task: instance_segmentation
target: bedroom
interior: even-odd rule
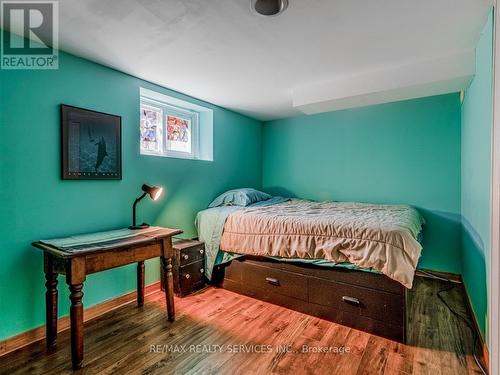
[[[258,1],[117,1],[66,0],[58,2],[2,2],[2,65],[0,71],[0,192],[1,196],[0,329],[0,373],[346,373],[464,373],[498,373],[498,306],[499,260],[498,137],[495,66],[495,5],[493,1],[447,0],[418,2]],[[152,228],[127,229],[143,222]],[[40,54],[40,42],[51,52]]]

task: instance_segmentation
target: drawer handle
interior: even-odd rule
[[[187,254],[184,254],[183,257],[186,261],[189,257]]]
[[[199,252],[200,254],[204,254],[204,250],[202,249],[200,249]]]
[[[185,277],[187,279],[191,278],[190,277],[190,274],[186,274]]]
[[[272,285],[279,286],[280,284],[279,280],[275,278],[268,277],[267,276],[265,280],[268,282],[268,283]]]
[[[355,305],[359,306],[361,304],[359,300],[360,299],[358,299],[354,297],[347,296],[343,296],[342,299],[344,302]]]
[[[202,274],[204,273],[204,269],[202,267],[200,270],[201,275]]]

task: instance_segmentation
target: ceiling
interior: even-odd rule
[[[300,114],[300,105],[294,105],[294,94],[303,99],[303,89],[315,96],[315,85],[326,86],[340,81],[349,92],[350,76],[357,82],[370,75],[376,76],[381,72],[390,78],[392,69],[405,67],[408,75],[415,71],[415,81],[419,80],[417,65],[423,61],[432,70],[432,61],[454,61],[453,57],[472,54],[494,0],[291,0],[288,9],[280,16],[266,18],[252,13],[249,0],[60,0],[60,48],[64,50],[172,89],[262,120],[281,118]],[[318,87],[318,91],[329,92],[326,87]],[[383,82],[376,89],[384,91]],[[446,64],[438,69],[446,71]]]

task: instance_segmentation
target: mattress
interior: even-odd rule
[[[348,262],[358,267],[374,269],[399,282],[407,288],[411,288],[416,267],[421,253],[422,247],[417,239],[425,221],[417,210],[407,205],[384,205],[348,202],[316,202],[294,199],[289,201],[263,207],[248,207],[232,211],[226,218],[220,242],[220,250],[237,254],[299,259],[320,259],[331,262],[340,263]]]

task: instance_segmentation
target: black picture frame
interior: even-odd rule
[[[68,105],[60,104],[61,126],[61,179],[66,180],[122,180],[122,173],[121,116],[91,110]]]

